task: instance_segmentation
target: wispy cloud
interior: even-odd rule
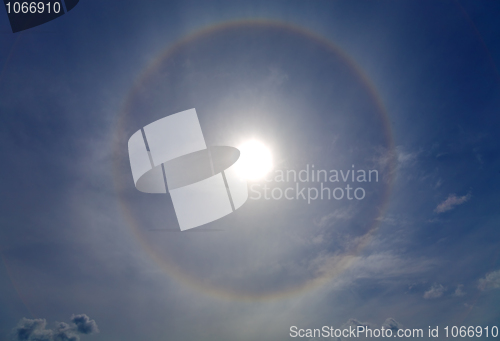
[[[352,218],[353,214],[352,210],[348,209],[344,209],[340,210],[340,209],[327,214],[322,216],[318,219],[314,220],[315,225],[322,227],[330,226],[332,225],[337,221],[343,221],[348,220]]]
[[[446,289],[443,285],[439,284],[434,284],[429,290],[424,293],[423,297],[426,299],[433,299],[441,297],[446,290]]]
[[[359,326],[369,327],[372,328],[376,328],[376,325],[372,323],[368,322],[362,322],[356,319],[352,318],[350,318],[343,326],[342,324],[342,328],[348,327],[352,327],[356,328]]]
[[[385,168],[392,162],[396,162],[399,167],[404,167],[411,166],[415,163],[417,158],[420,153],[419,151],[410,152],[405,150],[402,146],[397,146],[394,150],[380,149],[377,150],[377,155],[374,159],[375,163],[381,168]]]
[[[470,199],[470,194],[468,194],[464,196],[459,197],[454,194],[450,194],[446,200],[445,200],[436,207],[435,212],[440,213],[442,213],[453,209],[457,206],[462,204],[466,202]]]
[[[483,291],[493,289],[499,289],[500,287],[500,270],[497,270],[487,274],[484,278],[479,279],[479,281],[478,288]]]
[[[353,275],[352,279],[361,278],[376,278],[380,279],[387,278],[395,279],[401,277],[399,276],[405,277],[409,275],[413,275],[427,271],[436,264],[432,261],[427,259],[406,259],[394,254],[388,253],[380,253],[378,254],[374,254],[367,257],[360,258],[352,267],[349,272]]]
[[[280,69],[275,67],[270,67],[269,70],[270,72],[265,82],[272,86],[279,86],[288,81],[289,77],[287,73]]]
[[[420,152],[409,152],[405,151],[402,147],[397,147],[397,160],[399,165],[405,167],[405,166],[414,164],[415,161]]]
[[[418,161],[419,151],[407,151],[402,146],[398,146],[393,149],[377,148],[376,147],[374,157],[372,158],[373,166],[380,170],[380,172],[384,181],[390,181],[396,172],[401,175],[403,172],[405,178],[413,176],[414,167]],[[411,174],[407,171],[411,169]]]
[[[383,324],[381,325],[386,329],[391,329],[393,332],[393,334],[397,334],[396,333],[399,329],[403,329],[403,325],[399,322],[397,321],[393,318],[387,318]]]
[[[460,297],[465,295],[466,293],[463,289],[464,285],[463,284],[459,284],[456,289],[454,293],[454,296]]]

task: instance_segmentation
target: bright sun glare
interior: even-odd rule
[[[239,175],[248,180],[257,180],[265,176],[272,168],[272,157],[268,148],[258,141],[253,140],[247,142],[237,148],[241,151],[238,169]]]

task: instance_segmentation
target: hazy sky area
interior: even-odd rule
[[[290,337],[290,327],[307,328],[367,326],[371,328],[424,329],[439,327],[439,339],[444,338],[445,326],[500,326],[500,1],[340,1],[334,0],[238,1],[81,1],[71,12],[40,26],[13,34],[5,11],[0,17],[0,259],[0,340],[54,341],[59,340],[131,341],[140,340],[338,340],[334,338]],[[258,140],[272,151],[274,170],[269,178],[249,182],[250,199],[234,213],[195,229],[181,232],[169,194],[142,194],[134,186],[126,144],[131,135],[153,121],[195,107],[207,146],[239,146],[249,140]],[[329,192],[349,185],[363,199],[310,198],[326,187]],[[309,170],[309,181],[282,181],[274,175]],[[313,172],[325,170],[329,181],[312,180]],[[277,196],[289,189],[292,200]]]

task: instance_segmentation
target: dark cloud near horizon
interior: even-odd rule
[[[84,335],[94,334],[99,332],[98,327],[95,321],[90,319],[86,314],[80,314],[78,315],[73,315],[70,324],[63,322],[59,322],[54,329],[46,329],[47,323],[45,319],[32,319],[22,318],[13,332],[13,341],[79,341],[80,339],[79,334]]]
[[[43,319],[30,319],[22,318],[15,330],[16,340],[28,340],[33,337],[43,340],[44,339],[39,337],[45,335],[50,331],[45,330],[46,325],[46,321]]]

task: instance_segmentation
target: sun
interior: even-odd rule
[[[255,140],[251,140],[238,147],[240,151],[240,158],[238,161],[238,172],[242,178],[249,180],[258,180],[264,177],[272,168],[272,156],[270,150],[265,145],[260,142]]]

